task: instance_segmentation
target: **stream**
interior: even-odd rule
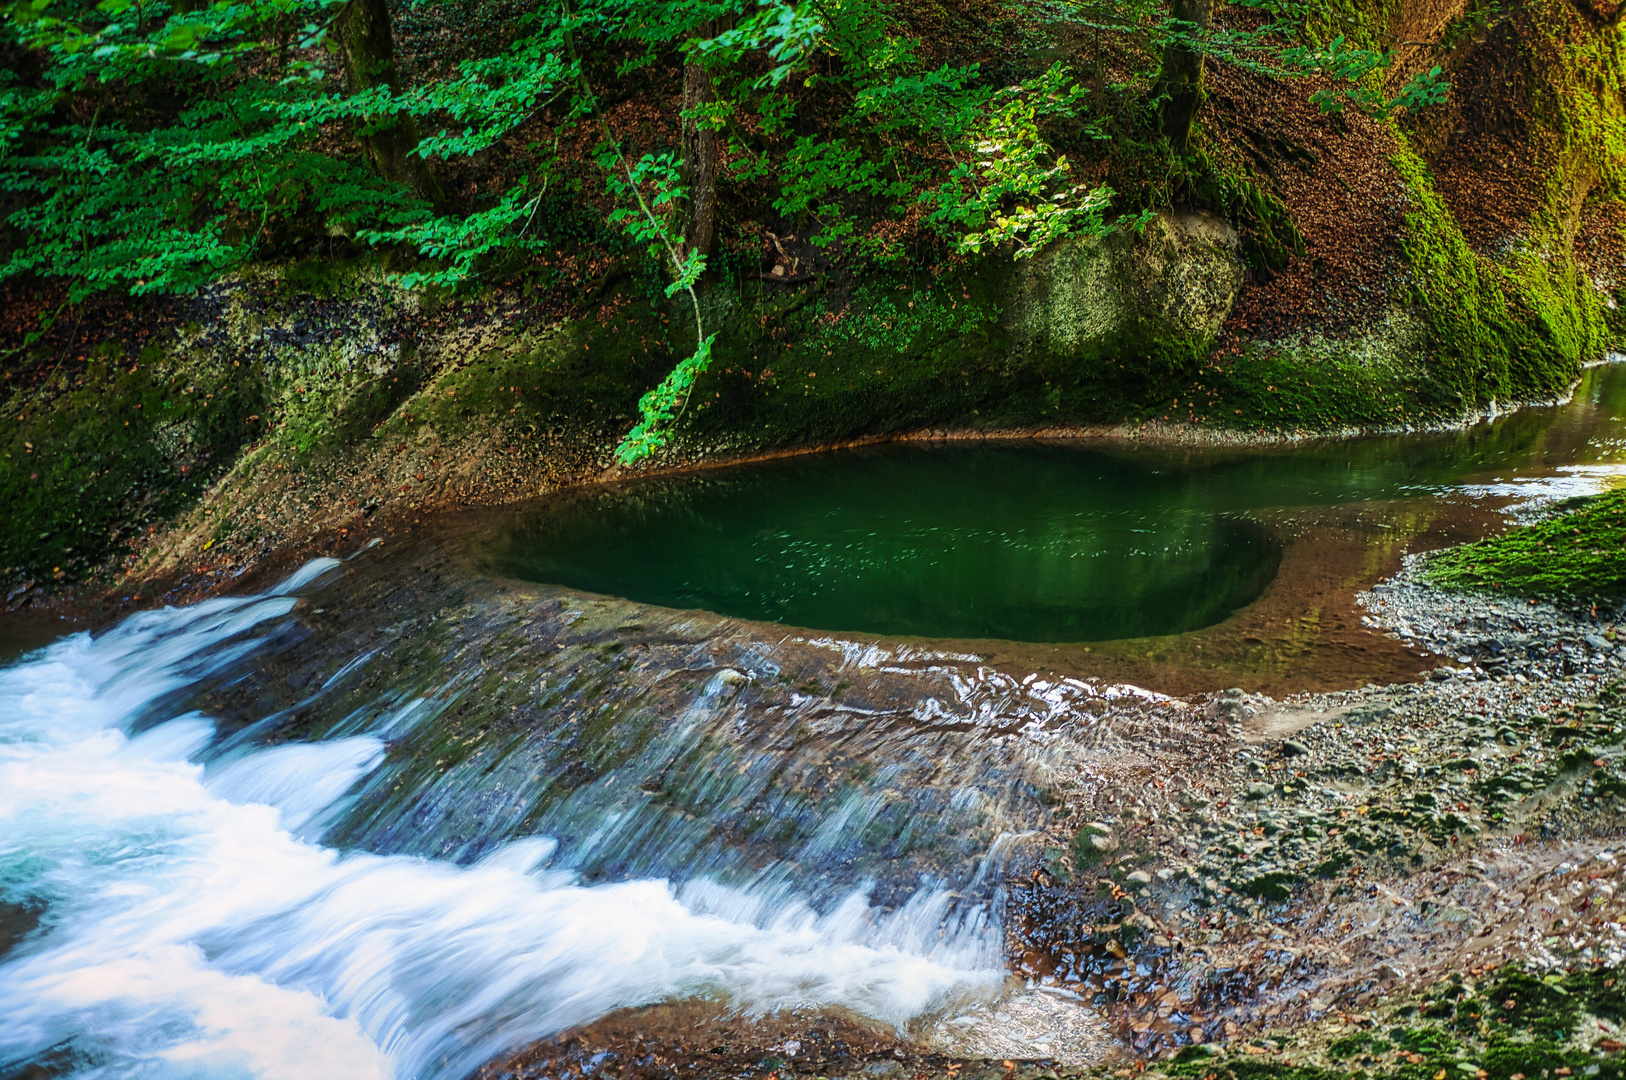
[[[625,1009],[693,1000],[720,1014],[839,1009],[907,1034],[1006,991],[1005,881],[1040,857],[1034,846],[1071,783],[1112,783],[1203,736],[1160,692],[1241,679],[1354,680],[1420,670],[1424,661],[1350,623],[1351,661],[1331,636],[1273,667],[1253,659],[1319,580],[1318,611],[1382,575],[1418,537],[1460,538],[1495,526],[1505,509],[1599,489],[1626,469],[1626,367],[1594,368],[1569,406],[1518,413],[1467,432],[1323,443],[1282,451],[1111,450],[1063,445],[889,446],[594,488],[307,565],[262,592],[139,613],[110,628],[29,648],[0,671],[0,1077],[463,1079],[504,1054]]]

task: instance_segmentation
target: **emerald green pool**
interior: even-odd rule
[[[1297,509],[1366,501],[1379,508],[1438,498],[1476,498],[1522,482],[1592,484],[1620,460],[1626,410],[1626,367],[1592,371],[1571,405],[1525,412],[1463,432],[1323,442],[1276,450],[1139,450],[1057,442],[907,443],[810,455],[599,487],[562,496],[523,516],[497,553],[497,569],[506,575],[654,604],[832,631],[1043,642],[1085,642],[1185,632],[1216,623],[1260,596],[1280,563],[1282,526]]]
[[[508,570],[516,576],[668,606],[817,628],[896,635],[1075,641],[1175,632],[1207,625],[1256,597],[1274,573],[1280,549],[1249,519],[1216,511],[1181,474],[1069,448],[904,446],[794,458],[592,493],[530,520],[517,537]]]

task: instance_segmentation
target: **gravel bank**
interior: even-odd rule
[[[1212,724],[1213,744],[1193,752],[1189,766],[1111,803],[1098,791],[1081,792],[1072,836],[1056,833],[1031,884],[1019,889],[1013,950],[1034,991],[1066,991],[1114,1016],[1120,1037],[1143,1054],[1228,1039],[1369,1005],[1384,994],[1424,988],[1453,971],[1487,970],[1516,959],[1545,969],[1626,958],[1626,944],[1610,884],[1600,892],[1591,882],[1620,874],[1626,803],[1626,625],[1615,626],[1624,614],[1443,592],[1419,583],[1415,558],[1402,573],[1361,596],[1367,625],[1430,650],[1443,661],[1423,682],[1277,699],[1231,690],[1185,704]]]

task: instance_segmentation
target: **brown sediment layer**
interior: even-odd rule
[[[732,1074],[757,1074],[766,1066],[821,1073],[879,1065],[873,1076],[901,1073],[899,1062],[919,1053],[909,1040],[864,1018],[832,1012],[788,1012],[754,1019],[730,1013],[714,1001],[682,1001],[624,1010],[486,1065],[476,1075],[478,1080],[536,1080],[605,1069],[620,1080],[678,1080],[701,1070]]]

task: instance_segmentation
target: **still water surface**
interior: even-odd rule
[[[1593,368],[1570,406],[1526,412],[1465,432],[1314,443],[1273,451],[1104,449],[1062,443],[904,444],[820,454],[597,488],[552,501],[521,522],[496,557],[497,570],[514,576],[665,606],[836,631],[1038,642],[1096,641],[1188,632],[1218,622],[1258,597],[1274,576],[1282,550],[1258,519],[1294,508],[1446,495],[1468,484],[1474,493],[1567,494],[1594,490],[1625,461],[1626,367]]]

